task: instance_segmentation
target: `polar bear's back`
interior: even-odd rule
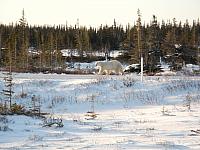
[[[113,67],[122,67],[122,65],[119,61],[115,60],[111,60],[110,63]]]
[[[113,69],[121,67],[119,68],[123,67],[122,66],[120,62],[116,60],[110,60],[112,61],[104,62],[100,62],[100,66],[105,67],[107,69]]]

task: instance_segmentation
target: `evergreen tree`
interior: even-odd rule
[[[153,70],[157,64],[159,64],[161,54],[160,53],[160,42],[161,44],[160,35],[160,31],[157,21],[157,19],[154,14],[153,17],[153,19],[149,28],[148,29],[148,37],[147,41],[148,49],[148,54],[146,54],[146,55],[148,62],[149,70],[150,72],[153,71]]]
[[[76,28],[75,26],[75,49],[78,50],[79,53],[82,58],[83,56],[83,52],[81,40],[81,34],[79,28]]]
[[[135,35],[133,36],[134,42],[134,46],[132,55],[132,59],[131,57],[133,63],[139,63],[140,61],[140,57],[143,56],[143,44],[142,39],[143,35],[141,21],[141,14],[139,8],[137,13],[138,13],[137,25],[134,25],[133,30],[134,30],[133,34]]]
[[[91,52],[100,51],[109,53],[112,50],[119,49],[129,51],[131,54],[131,59],[132,63],[140,63],[140,55],[142,54],[144,58],[144,64],[154,66],[160,61],[159,57],[161,57],[169,63],[174,64],[183,63],[184,60],[187,63],[198,63],[198,54],[200,42],[200,25],[199,20],[195,21],[190,26],[188,20],[184,23],[180,22],[178,25],[175,17],[173,20],[166,23],[162,20],[161,26],[154,15],[153,20],[148,24],[141,25],[141,16],[138,17],[137,24],[130,25],[128,24],[125,29],[121,25],[117,25],[115,18],[112,26],[102,25],[97,28],[89,27],[91,28],[81,27],[79,29],[79,25],[71,26],[64,26],[60,25],[56,26],[28,26],[23,9],[22,15],[18,23],[8,25],[0,24],[0,43],[1,51],[0,55],[1,61],[1,67],[5,67],[8,66],[10,57],[12,58],[12,69],[20,69],[27,70],[36,67],[42,68],[48,67],[52,68],[62,66],[63,62],[62,55],[60,50],[65,49],[70,49],[72,54],[75,48],[83,58],[83,51],[93,51]],[[140,33],[139,40],[138,38],[138,27],[140,27]],[[31,47],[32,52],[28,52],[29,47]],[[138,39],[140,44],[138,45]],[[8,49],[10,50],[10,55],[9,53]]]
[[[28,31],[27,22],[25,18],[25,15],[24,10],[23,8],[22,15],[22,19],[21,17],[19,21],[20,25],[19,27],[20,33],[20,51],[18,57],[18,62],[20,66],[24,69],[28,69],[29,62],[27,61],[29,61],[28,54],[28,45],[29,47],[28,43],[29,45],[28,40]]]
[[[132,47],[133,43],[131,41],[131,35],[130,24],[128,24],[128,26],[126,28],[125,34],[125,38],[123,42],[121,44],[121,49],[128,50],[130,51]]]

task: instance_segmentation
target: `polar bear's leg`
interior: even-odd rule
[[[118,68],[115,70],[116,74],[121,75],[123,75],[123,70],[120,66],[120,68]]]
[[[108,70],[105,70],[105,74],[108,75]]]
[[[111,74],[111,70],[107,70],[107,75],[110,75]]]
[[[101,66],[98,73],[100,75],[104,74],[103,73],[102,67]]]
[[[123,69],[121,67],[119,70],[119,74],[122,75],[124,74]]]

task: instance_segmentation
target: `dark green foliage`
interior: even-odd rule
[[[51,68],[52,71],[55,68],[63,68],[65,60],[74,61],[72,56],[69,60],[69,58],[63,58],[61,51],[63,49],[77,49],[81,57],[80,61],[87,60],[87,61],[91,58],[86,54],[89,53],[99,51],[110,54],[111,50],[127,50],[126,58],[119,58],[130,63],[140,63],[139,56],[137,34],[137,25],[127,25],[125,29],[120,25],[117,24],[115,19],[112,26],[102,25],[97,28],[89,27],[91,28],[72,26],[68,27],[67,25],[49,26],[28,26],[23,11],[22,16],[18,24],[12,24],[8,25],[0,24],[0,46],[1,50],[0,55],[1,60],[0,62],[0,66],[4,68],[11,65],[13,70],[18,71],[29,71],[34,69],[32,68]],[[151,23],[145,25],[141,24],[140,30],[141,34],[141,39],[140,50],[142,51],[144,59],[144,64],[149,66],[149,72],[151,72],[155,66],[159,64],[160,58],[172,65],[182,65],[185,63],[191,63],[198,64],[199,59],[197,54],[199,50],[198,48],[200,44],[200,22],[195,20],[191,26],[187,21],[184,23],[177,23],[176,18],[171,22],[165,23],[163,20],[162,23],[157,22],[156,16],[153,16]],[[32,47],[32,53],[27,51]]]
[[[156,17],[153,14],[153,19],[148,29],[147,30],[147,34],[148,32],[147,37],[148,35],[147,40],[147,48],[148,48],[145,52],[145,60],[148,61],[144,63],[147,64],[149,68],[149,72],[153,72],[154,69],[157,64],[159,64],[161,55],[161,51],[160,47],[161,43],[161,39],[160,35],[161,36],[160,32],[161,32],[159,27],[157,21]]]

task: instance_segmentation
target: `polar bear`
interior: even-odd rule
[[[121,74],[122,76],[123,72],[124,74],[122,65],[119,61],[115,60],[113,60],[106,62],[100,61],[96,62],[96,66],[99,70],[98,74],[102,74],[101,75],[105,73],[108,74],[114,73],[117,74]]]

